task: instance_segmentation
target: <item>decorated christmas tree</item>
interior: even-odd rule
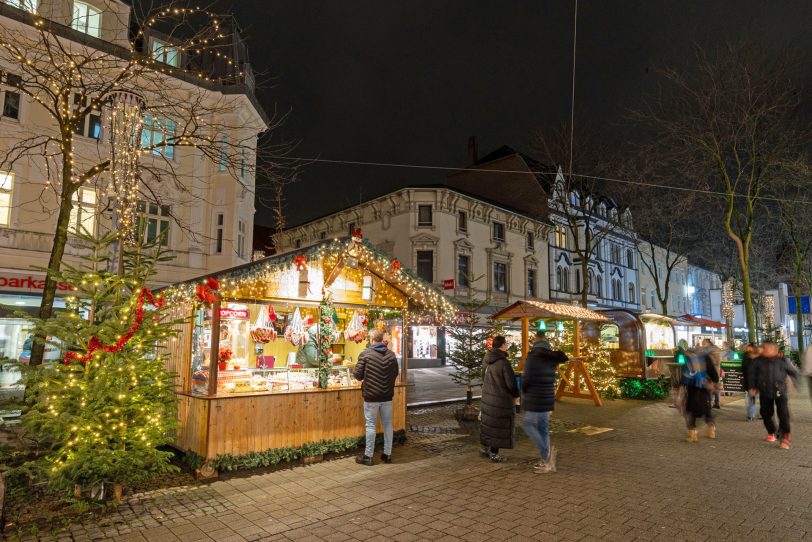
[[[79,268],[64,263],[56,279],[73,287],[65,310],[51,319],[36,323],[38,335],[49,337],[48,342],[63,351],[63,357],[51,366],[43,366],[30,374],[27,392],[28,409],[23,418],[24,426],[34,439],[46,446],[47,453],[29,467],[41,467],[54,487],[61,488],[111,487],[120,500],[122,486],[176,469],[169,461],[172,453],[158,449],[171,441],[170,434],[176,427],[176,397],[173,391],[173,375],[165,370],[161,345],[172,335],[173,323],[162,317],[163,301],[144,287],[158,262],[167,259],[154,247],[135,246],[124,251],[120,272],[111,271],[110,246],[114,244],[115,234],[97,239],[82,237],[87,252]]]
[[[473,292],[470,288],[466,297],[457,300],[457,304],[460,310],[455,326],[446,327],[449,347],[448,356],[454,370],[450,375],[454,382],[466,386],[466,406],[456,414],[463,420],[474,420],[477,416],[477,411],[473,404],[473,387],[480,384],[484,359],[487,348],[488,329],[480,324],[478,311],[488,305],[487,301],[480,300],[475,297]]]
[[[604,397],[620,397],[620,380],[616,375],[616,371],[610,360],[608,349],[601,346],[599,342],[592,340],[581,340],[580,347],[580,356],[586,363],[587,368],[597,391]],[[562,330],[552,337],[551,342],[554,348],[564,351],[569,356],[573,356],[574,338],[574,327],[573,323],[566,323]],[[580,388],[585,389],[587,385],[582,380]]]

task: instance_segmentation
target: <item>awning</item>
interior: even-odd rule
[[[694,316],[689,314],[685,314],[678,318],[678,322],[683,324],[696,326],[700,326],[721,328],[725,328],[729,327],[728,325],[723,323],[707,319]]]
[[[533,319],[551,319],[568,320],[591,321],[608,321],[608,318],[594,311],[575,305],[564,304],[527,300],[518,301],[499,311],[492,316],[493,319],[514,320],[526,318]]]

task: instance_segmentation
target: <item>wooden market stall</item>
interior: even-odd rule
[[[529,340],[530,323],[539,320],[573,321],[575,326],[574,335],[573,353],[565,368],[559,370],[561,381],[555,396],[557,401],[563,396],[570,397],[592,399],[597,406],[602,406],[601,398],[593,383],[587,367],[580,355],[581,327],[582,322],[604,322],[608,319],[597,312],[579,306],[529,300],[518,301],[494,314],[491,318],[504,320],[521,321],[522,348],[520,361],[518,367],[519,372],[523,369],[524,362],[530,347]],[[589,394],[581,390],[580,384],[582,380],[586,384]]]
[[[393,403],[395,431],[405,429],[407,367],[403,363],[408,333],[403,333],[411,318],[428,312],[440,322],[454,317],[455,307],[433,287],[401,269],[400,264],[363,241],[358,231],[351,240],[326,242],[307,249],[271,257],[169,287],[163,293],[179,322],[177,335],[168,344],[168,369],[177,374],[180,428],[176,438],[177,448],[196,453],[209,460],[222,454],[235,455],[364,435],[363,401],[359,385],[351,372],[366,345],[369,328],[380,327],[386,331],[390,347],[402,365]]]

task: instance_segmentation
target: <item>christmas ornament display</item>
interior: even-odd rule
[[[63,360],[64,364],[69,364],[73,361],[77,361],[80,363],[85,363],[91,359],[94,353],[98,350],[109,353],[120,351],[131,339],[139,330],[143,321],[145,301],[158,308],[164,307],[164,300],[160,297],[154,297],[152,293],[146,288],[142,288],[139,294],[133,323],[124,334],[120,336],[116,342],[112,344],[103,344],[97,336],[92,336],[88,344],[87,354],[82,355],[77,352],[69,351],[64,355]]]
[[[345,339],[359,343],[367,339],[367,329],[366,320],[361,310],[356,310],[348,323],[344,333]]]
[[[295,346],[304,346],[308,341],[308,337],[305,323],[298,308],[296,308],[290,321],[284,332],[284,338]]]

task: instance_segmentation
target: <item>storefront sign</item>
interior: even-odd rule
[[[27,292],[39,292],[45,289],[45,275],[40,275],[26,274],[2,273],[0,276],[0,290],[4,291]],[[57,282],[57,291],[71,291],[72,289],[69,284],[62,282]]]
[[[447,279],[443,281],[443,286],[444,290],[451,290],[455,289],[455,279]]]
[[[744,392],[744,378],[741,363],[733,362],[722,362],[722,370],[724,375],[722,378],[723,387],[725,391],[736,392]]]
[[[249,315],[249,311],[246,309],[220,308],[220,319],[234,319],[243,320],[248,319]]]

